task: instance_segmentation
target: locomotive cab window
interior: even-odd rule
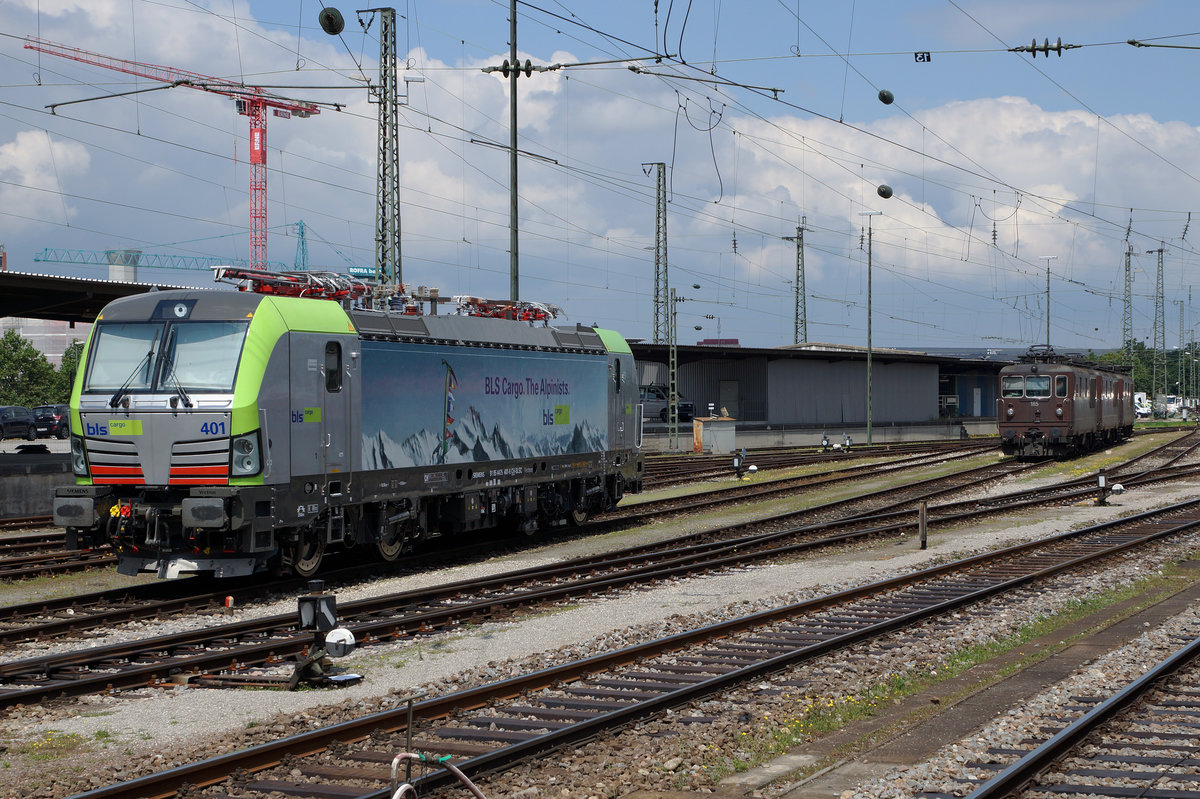
[[[1051,394],[1050,376],[1046,375],[1030,375],[1026,377],[1026,396],[1032,398],[1049,398]]]
[[[1059,398],[1064,398],[1068,396],[1068,380],[1066,375],[1055,375],[1055,396]]]
[[[341,390],[342,384],[342,368],[341,345],[337,342],[327,342],[325,349],[325,384],[327,392],[337,392]]]
[[[1019,398],[1023,396],[1024,378],[1019,376],[1003,376],[1001,385],[1002,395],[1005,398]]]
[[[85,393],[121,393],[174,392],[181,388],[187,392],[227,392],[232,390],[241,350],[249,324],[242,321],[182,321],[165,322],[103,322],[97,325],[82,388]]]

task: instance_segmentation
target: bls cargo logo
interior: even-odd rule
[[[94,437],[113,436],[142,436],[142,420],[110,419],[105,421],[95,422],[84,422],[85,435]]]
[[[322,419],[322,409],[319,407],[306,407],[302,409],[291,409],[291,423],[319,423]]]
[[[546,409],[542,410],[543,426],[556,425],[565,425],[570,423],[570,405],[557,405],[550,409]]]

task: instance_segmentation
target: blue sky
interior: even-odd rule
[[[1163,246],[1166,344],[1200,324],[1191,289],[1197,257],[1189,213],[1200,208],[1200,122],[1194,96],[1200,48],[1200,5],[1193,2],[953,2],[668,0],[595,4],[560,0],[518,5],[519,58],[564,67],[518,80],[520,163],[521,297],[560,304],[571,322],[595,323],[647,340],[653,335],[654,181],[641,164],[667,162],[669,281],[688,301],[677,305],[680,342],[719,335],[759,347],[792,343],[795,226],[806,219],[805,282],[809,341],[865,344],[867,289],[864,226],[870,219],[873,341],[877,347],[1020,346],[1045,342],[1047,264],[1050,268],[1051,342],[1062,349],[1113,348],[1121,343],[1125,248],[1132,248],[1134,336],[1153,344],[1156,249]],[[311,267],[336,269],[373,263],[376,125],[362,77],[377,78],[378,19],[365,33],[350,5],[342,37],[329,37],[316,26],[321,3],[152,0],[7,0],[0,49],[0,234],[12,269],[102,277],[104,269],[33,260],[45,248],[95,251],[135,247],[148,253],[248,257],[248,125],[229,99],[182,87],[44,109],[48,104],[154,88],[160,83],[25,50],[28,34],[104,54],[262,85],[293,99],[342,104],[307,119],[268,119],[268,259],[293,264],[297,221],[306,222]],[[508,155],[508,125],[507,81],[481,71],[508,55],[508,2],[410,0],[397,6],[401,75],[410,92],[400,115],[402,254],[404,282],[439,287],[444,295],[508,296]],[[1035,39],[1080,46],[1046,58],[1007,51]],[[143,278],[207,285],[208,273],[142,270]],[[1176,47],[1132,47],[1129,38]],[[887,201],[875,192],[884,182],[895,192]]]

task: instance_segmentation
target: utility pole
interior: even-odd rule
[[[523,65],[517,60],[517,21],[516,0],[510,0],[510,58],[504,60],[501,66],[488,66],[481,69],[486,73],[500,71],[509,82],[510,132],[510,271],[510,299],[515,302],[519,299],[519,233],[518,210],[518,142],[517,79],[523,70],[527,78],[535,71],[541,72],[557,69],[560,65],[534,67],[528,58]]]
[[[383,285],[402,285],[400,200],[398,99],[395,9],[391,8],[367,9],[380,14],[380,28],[379,89],[372,94],[378,104],[377,199],[376,230],[376,278]]]
[[[643,169],[654,165],[656,173],[656,212],[654,253],[655,267],[653,306],[653,343],[660,344],[668,340],[670,323],[667,313],[673,313],[673,306],[668,310],[669,283],[667,249],[667,216],[665,163],[661,162],[643,163]]]
[[[784,236],[783,240],[795,242],[797,251],[796,272],[794,290],[794,317],[793,344],[807,343],[806,298],[804,258],[804,233],[806,229],[806,216],[802,216],[801,220],[797,227],[795,236]]]
[[[674,289],[670,289],[669,296],[668,332],[669,348],[668,381],[668,444],[669,450],[674,451],[679,448],[678,425],[677,339],[676,310],[677,303],[686,300],[682,298],[677,298]]]
[[[517,21],[516,0],[510,0],[510,59],[513,66],[509,76],[510,100],[510,299],[515,302],[519,299],[518,170],[517,82],[520,69],[517,58]]]
[[[860,216],[868,216],[867,245],[867,352],[866,375],[866,430],[867,444],[872,445],[872,282],[872,217],[883,213],[876,211],[860,213]]]
[[[1154,344],[1154,350],[1152,358],[1153,366],[1151,389],[1152,405],[1154,398],[1154,391],[1165,395],[1166,375],[1165,335],[1164,290],[1164,273],[1163,256],[1166,249],[1160,244],[1160,249],[1147,251],[1148,254],[1157,253],[1156,287],[1155,291]]]
[[[1131,366],[1131,375],[1136,387],[1136,369],[1133,354],[1132,276],[1131,265],[1132,246],[1127,243],[1127,247],[1125,255],[1124,274],[1123,336],[1123,347],[1125,363]]]
[[[1186,393],[1186,388],[1184,368],[1185,341],[1184,337],[1185,333],[1184,328],[1184,302],[1181,300],[1176,302],[1178,306],[1179,314],[1179,361],[1178,376],[1180,387],[1180,394]]]
[[[368,85],[368,101],[378,105],[377,126],[377,206],[375,224],[375,278],[382,285],[400,285],[402,281],[401,255],[399,137],[398,110],[400,99],[397,83],[397,69],[395,8],[383,7],[356,11],[364,33],[368,30],[377,12],[380,16],[379,86]],[[317,18],[322,28],[329,35],[339,35],[345,26],[341,13],[331,6],[324,6]],[[373,15],[364,21],[362,14]]]
[[[1055,259],[1059,256],[1053,255],[1048,256],[1040,256],[1039,259],[1046,261],[1046,346],[1048,351],[1051,346],[1051,321],[1050,298],[1050,261]]]

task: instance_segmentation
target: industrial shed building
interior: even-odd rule
[[[817,427],[865,424],[867,417],[866,349],[854,347],[812,344],[774,348],[697,345],[677,347],[679,392],[695,403],[697,415],[708,415],[710,402],[714,413],[746,422]],[[872,419],[874,425],[917,424],[953,420],[994,418],[998,370],[1009,361],[969,360],[894,349],[872,349]],[[669,346],[631,342],[642,384],[667,384]]]

